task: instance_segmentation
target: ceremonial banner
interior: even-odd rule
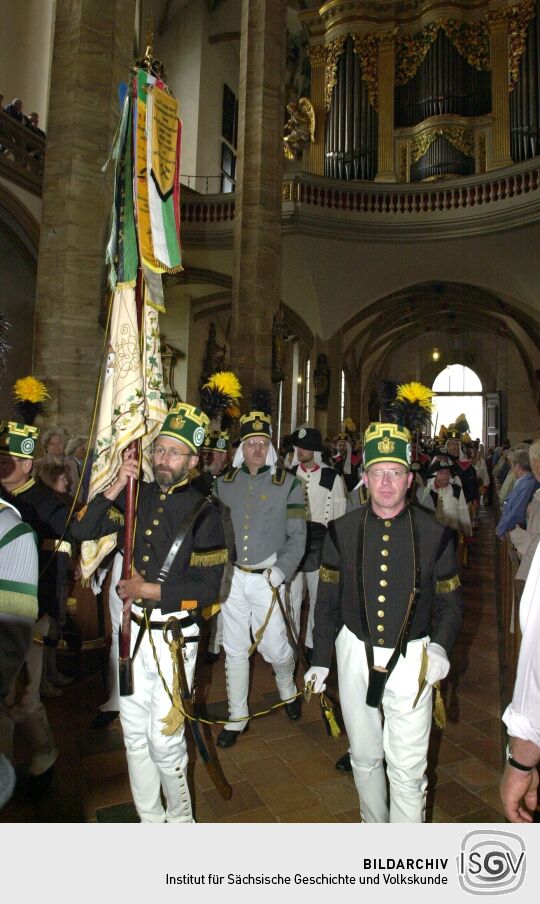
[[[157,311],[148,303],[144,303],[140,337],[137,327],[135,289],[130,287],[117,287],[112,302],[109,346],[103,385],[94,450],[95,458],[92,468],[88,500],[104,490],[115,480],[122,462],[122,453],[134,439],[141,439],[144,480],[153,480],[151,465],[150,447],[159,432],[167,412],[163,389],[163,378],[160,350],[159,319]],[[87,579],[116,543],[116,535],[110,535],[97,541],[85,541],[82,545],[82,557],[81,566],[83,578]]]
[[[143,266],[158,272],[180,272],[182,268],[178,225],[179,219],[174,210],[175,182],[180,177],[176,165],[173,176],[169,173],[165,184],[172,182],[172,189],[165,201],[161,198],[151,175],[151,170],[154,159],[163,161],[163,167],[158,166],[158,170],[167,169],[167,161],[177,160],[177,139],[172,143],[171,107],[160,101],[154,103],[154,92],[158,91],[163,95],[155,78],[144,71],[139,69],[136,82],[137,92],[135,110],[135,204],[140,255]],[[152,125],[147,123],[147,106],[150,102],[152,120],[157,117],[155,136]],[[176,117],[176,133],[178,136],[178,121]]]

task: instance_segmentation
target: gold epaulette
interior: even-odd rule
[[[340,575],[338,570],[330,569],[325,566],[321,565],[319,569],[319,578],[322,582],[327,583],[334,583],[338,584],[340,581]]]
[[[445,580],[437,581],[436,586],[436,593],[449,593],[455,590],[461,586],[459,577],[456,573],[456,575],[450,578]]]
[[[223,548],[224,549],[214,550],[206,552],[192,552],[190,559],[190,566],[201,566],[205,567],[228,563],[228,554],[227,549]]]
[[[240,468],[236,468],[228,471],[223,477],[223,481],[226,482],[233,482],[236,477],[238,473],[241,469]]]

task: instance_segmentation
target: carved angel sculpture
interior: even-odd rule
[[[287,106],[288,119],[284,128],[284,152],[286,157],[291,160],[300,157],[305,147],[314,142],[315,126],[315,111],[308,97],[302,97],[296,102],[291,102]]]

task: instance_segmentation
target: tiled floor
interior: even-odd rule
[[[483,510],[470,557],[470,566],[464,573],[465,620],[446,690],[448,721],[444,732],[433,729],[429,763],[428,822],[504,822],[497,791],[502,763],[498,644],[493,561],[493,528],[490,510]],[[359,822],[358,801],[352,778],[335,771],[335,761],[348,749],[345,735],[336,741],[327,735],[316,700],[304,706],[301,720],[293,725],[281,710],[252,721],[248,732],[230,750],[220,751],[220,762],[234,793],[229,801],[222,800],[200,761],[192,754],[192,777],[197,822]],[[27,803],[18,793],[0,813],[0,822],[42,822],[135,821],[119,722],[100,732],[89,727],[103,692],[101,677],[97,673],[65,689],[63,697],[46,703],[61,753],[50,790],[39,802]],[[200,666],[198,699],[205,700],[209,711],[219,719],[226,716],[224,667],[222,658],[213,666]],[[254,656],[251,701],[252,711],[267,708],[276,698],[273,675],[259,655]]]

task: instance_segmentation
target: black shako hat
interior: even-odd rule
[[[318,429],[307,427],[302,427],[294,432],[289,438],[291,445],[310,451],[319,452],[323,452],[322,435]]]

